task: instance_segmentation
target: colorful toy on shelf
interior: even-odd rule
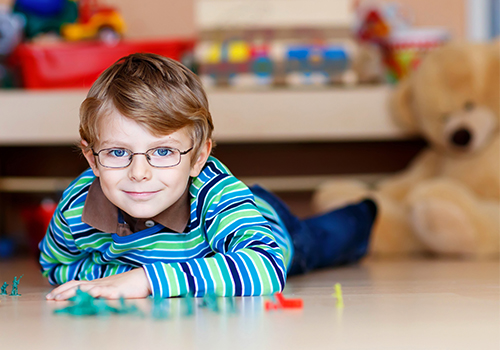
[[[200,43],[196,48],[200,74],[206,85],[303,85],[318,84],[351,83],[352,49],[348,43],[331,43],[326,41],[311,43],[294,40],[283,41],[275,40],[269,34],[265,40],[250,32],[241,36],[248,38],[244,40],[238,37],[219,40],[206,40]]]
[[[286,66],[287,82],[290,84],[302,84],[306,85],[315,83],[316,78],[319,83],[326,84],[334,83],[336,78],[346,72],[349,67],[349,58],[346,48],[338,45],[300,45],[287,47],[286,56]],[[292,81],[294,74],[298,75],[299,82]]]
[[[177,60],[181,60],[186,53],[192,51],[195,40],[183,39],[181,40],[167,40],[135,41],[131,42],[123,40],[111,47],[102,43],[93,41],[55,43],[50,45],[45,45],[34,43],[26,43],[19,45],[14,53],[16,61],[20,64],[24,87],[31,89],[64,88],[88,88],[106,68],[120,58],[135,52],[151,52]]]
[[[114,43],[118,41],[125,32],[125,21],[118,11],[112,7],[99,5],[98,0],[78,0],[78,20],[76,23],[64,24],[61,28],[61,34],[66,39],[72,41],[97,38],[103,42]]]
[[[384,7],[371,6],[358,8],[358,23],[356,31],[356,35],[361,42],[367,42],[372,43],[379,47],[382,55],[384,64],[387,70],[387,79],[391,82],[396,82],[408,75],[409,72],[417,67],[425,54],[429,51],[442,45],[450,39],[448,31],[442,28],[411,28],[410,23],[403,13],[404,12],[398,5],[390,4]]]
[[[35,14],[39,16],[50,17],[56,16],[61,13],[64,9],[66,4],[66,0],[16,0],[15,5],[18,9],[26,13]]]
[[[76,21],[78,17],[78,9],[75,1],[69,0],[16,0],[13,7],[13,12],[23,16],[25,20],[24,33],[26,39],[32,39],[41,34],[48,33],[54,33],[59,34],[62,25],[66,23],[72,23]]]
[[[32,39],[40,34],[47,33],[54,33],[59,34],[67,40],[74,41],[89,39],[98,39],[105,42],[116,43],[121,37],[125,31],[125,21],[118,11],[113,7],[100,5],[98,0],[16,0],[13,11],[24,16],[26,24],[24,31],[27,39]]]
[[[19,279],[15,275],[12,286],[12,290],[10,294],[10,296],[20,296],[22,295],[18,293],[18,287],[20,280],[24,275],[24,274],[20,276]]]

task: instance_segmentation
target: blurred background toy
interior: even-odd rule
[[[323,2],[321,6],[300,2],[289,3],[274,0],[266,1],[240,1],[224,2],[208,0],[196,1],[196,11],[200,34],[195,55],[199,68],[199,74],[206,85],[233,86],[261,86],[353,84],[360,80],[354,68],[360,68],[362,61],[357,60],[357,48],[351,30],[353,16],[351,0],[340,0],[333,2]]]
[[[97,0],[78,0],[78,19],[77,23],[65,24],[61,27],[61,33],[64,38],[71,41],[96,38],[102,41],[111,43],[119,41],[125,30],[125,21],[115,7],[100,5]]]
[[[321,213],[367,197],[373,197],[377,202],[379,211],[374,228],[371,251],[380,255],[403,255],[429,253],[442,256],[453,256],[463,258],[498,258],[500,249],[500,75],[500,41],[489,43],[451,43],[432,51],[424,57],[420,66],[397,84],[391,99],[391,109],[395,121],[409,132],[423,137],[429,145],[402,171],[373,184],[352,179],[334,180],[325,184],[315,193],[314,202]]]
[[[120,58],[134,52],[150,52],[166,56],[180,61],[184,54],[192,50],[194,43],[192,39],[167,40],[121,41],[112,45],[96,41],[62,42],[48,44],[36,43],[24,43],[18,46],[13,55],[19,64],[24,87],[31,89],[87,88],[91,86],[97,77],[110,65]]]
[[[24,16],[26,24],[24,32],[27,40],[33,39],[42,34],[47,33],[51,33],[62,36],[66,40],[74,41],[88,39],[96,39],[108,42],[115,42],[119,40],[125,31],[125,22],[116,8],[103,5],[97,0],[16,0],[14,7],[14,12]]]
[[[54,35],[59,35],[62,25],[66,23],[72,23],[76,21],[78,17],[78,7],[76,2],[71,0],[16,0],[13,7],[13,12],[23,16],[25,20],[24,34],[26,40],[30,40],[42,34],[50,33]]]
[[[10,88],[16,86],[14,73],[9,65],[7,61],[9,56],[19,43],[21,42],[24,23],[23,17],[11,12],[11,10],[6,6],[0,6],[0,87],[5,88]]]
[[[361,43],[370,43],[378,47],[381,53],[386,71],[386,80],[393,83],[398,81],[408,74],[412,70],[416,68],[425,54],[431,50],[441,46],[447,42],[450,38],[449,32],[443,28],[425,27],[412,27],[411,11],[395,4],[388,4],[384,6],[378,5],[357,6],[357,22],[355,26],[356,36]]]

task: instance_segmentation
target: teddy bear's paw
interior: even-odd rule
[[[374,225],[372,237],[370,244],[370,251],[374,256],[387,257],[398,257],[417,256],[423,254],[427,249],[418,237],[416,237],[410,222],[408,208],[400,202],[376,192],[374,198],[378,207],[378,212],[377,219]]]
[[[314,211],[320,213],[328,211],[361,201],[363,199],[370,197],[370,190],[368,185],[362,181],[351,179],[339,179],[324,184],[313,194],[312,203]]]
[[[413,202],[410,211],[411,220],[416,234],[429,249],[435,253],[451,255],[468,255],[472,253],[476,250],[476,230],[467,213],[461,207],[450,201],[441,199],[431,198],[418,200]]]

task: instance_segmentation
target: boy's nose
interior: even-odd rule
[[[151,178],[151,167],[147,160],[146,155],[141,154],[134,156],[131,163],[129,167],[129,174],[130,178],[136,181],[140,181],[147,180]]]

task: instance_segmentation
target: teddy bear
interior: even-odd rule
[[[427,145],[404,170],[371,184],[351,179],[332,181],[324,184],[313,194],[313,205],[317,211],[322,212],[368,197],[374,198],[379,208],[379,213],[373,229],[370,253],[377,256],[399,255],[403,256],[429,254],[440,256],[459,257],[482,259],[498,257],[500,244],[500,59],[500,41],[487,43],[449,43],[426,54],[417,68],[407,77],[399,82],[390,94],[388,111],[396,123],[409,132],[422,137],[427,141]]]

